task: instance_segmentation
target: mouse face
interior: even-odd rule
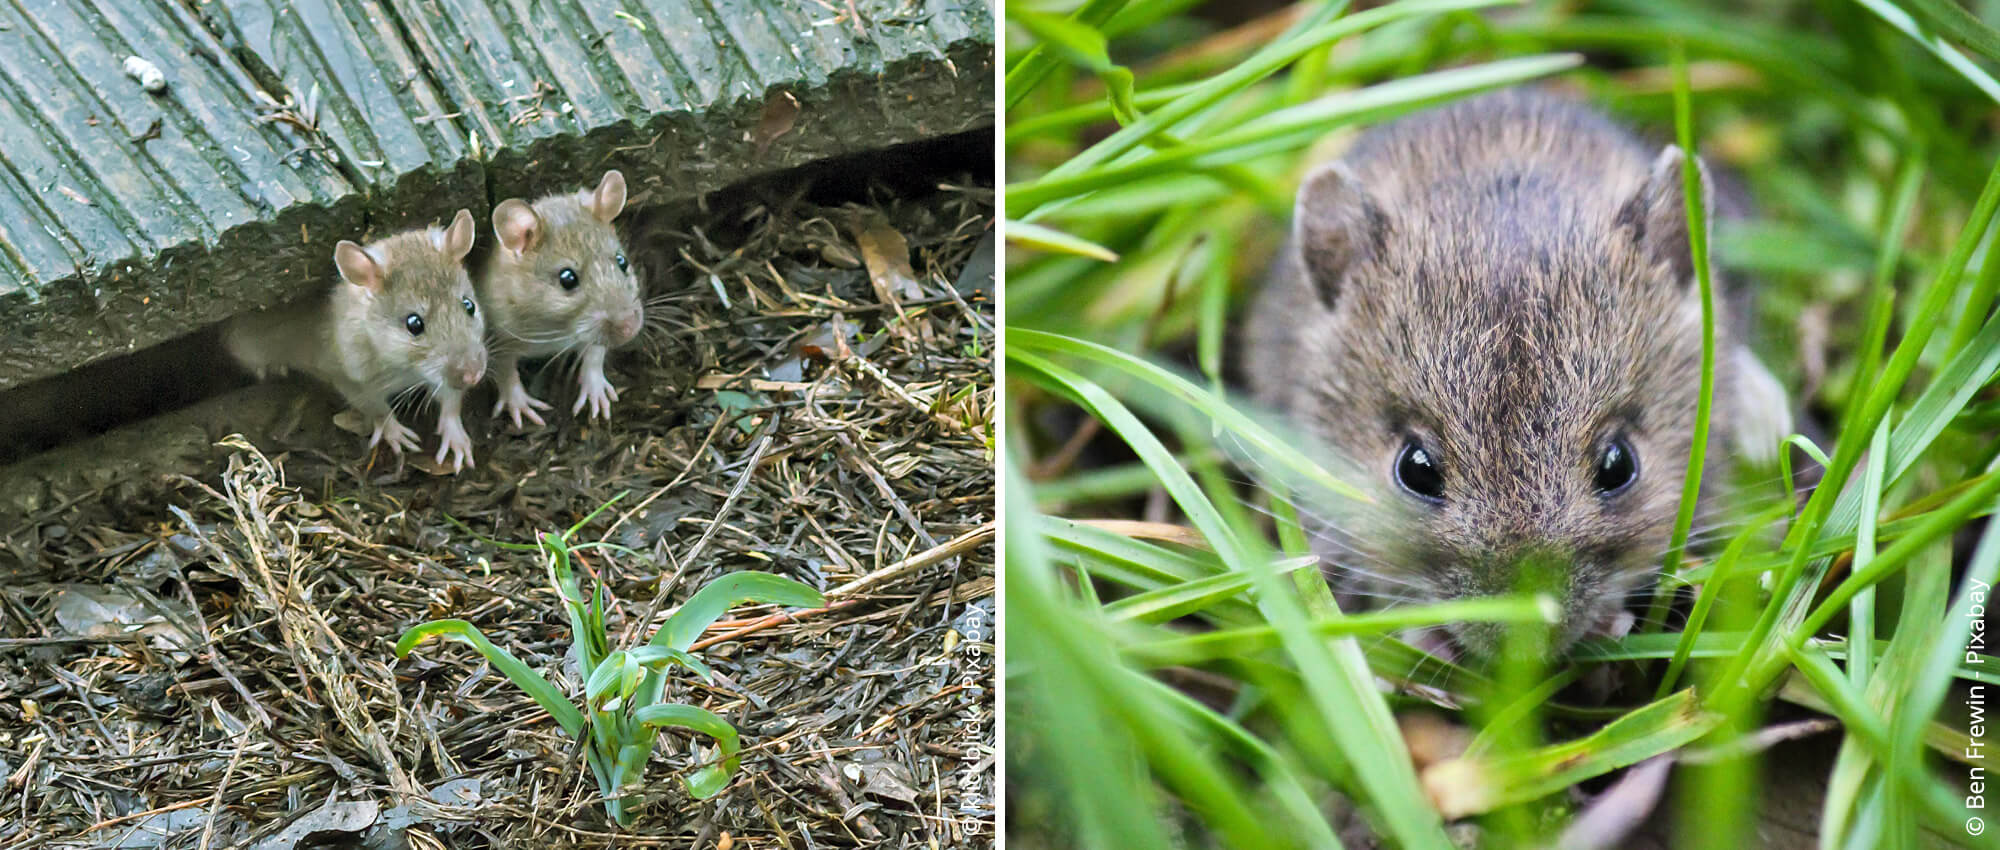
[[[335,261],[345,282],[341,320],[345,333],[359,334],[372,362],[365,371],[403,379],[414,376],[431,389],[463,390],[479,382],[486,367],[485,319],[462,261],[473,245],[474,226],[470,211],[460,210],[448,228],[410,231],[364,247],[344,240],[336,248]]]
[[[1541,184],[1533,172],[1503,172],[1467,187],[1383,203],[1341,166],[1321,171],[1302,191],[1296,225],[1297,273],[1314,293],[1296,339],[1298,375],[1286,412],[1353,466],[1376,504],[1327,521],[1321,539],[1380,595],[1417,602],[1541,590],[1556,599],[1565,613],[1552,642],[1558,650],[1585,636],[1617,632],[1627,604],[1650,588],[1668,546],[1687,466],[1698,399],[1702,343],[1699,293],[1691,277],[1677,151],[1641,185],[1620,186],[1624,204],[1595,203]],[[1504,630],[1493,624],[1456,624],[1449,631],[1459,647],[1483,656],[1497,648]]]
[[[546,197],[532,203],[510,198],[495,207],[492,224],[500,245],[481,276],[482,299],[493,310],[498,341],[524,354],[547,354],[573,347],[591,346],[617,347],[634,339],[644,325],[644,313],[636,271],[612,223],[625,204],[626,188],[621,172],[608,171],[595,189]]]

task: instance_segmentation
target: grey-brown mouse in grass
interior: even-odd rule
[[[455,471],[472,464],[471,442],[459,414],[464,392],[481,380],[486,368],[485,322],[463,263],[477,236],[472,213],[461,208],[447,228],[419,228],[363,245],[342,240],[333,251],[340,281],[323,294],[284,307],[245,314],[230,321],[223,330],[225,345],[236,360],[259,377],[299,370],[329,383],[374,426],[370,446],[386,442],[397,453],[419,448],[419,437],[395,418],[394,401],[412,390],[424,390],[438,402],[439,463],[449,457]]]
[[[1552,648],[1630,627],[1626,604],[1651,587],[1670,542],[1693,440],[1703,351],[1701,297],[1690,252],[1680,148],[1649,146],[1587,107],[1541,92],[1522,90],[1488,95],[1403,119],[1364,133],[1340,160],[1311,172],[1298,194],[1291,236],[1244,324],[1240,369],[1256,397],[1352,468],[1373,505],[1313,504],[1315,545],[1343,593],[1399,601],[1444,600],[1512,592],[1527,562],[1559,565],[1544,587],[1558,597],[1563,615]],[[1769,462],[1792,425],[1784,390],[1745,344],[1742,303],[1717,275],[1715,392],[1700,504],[1711,505],[1738,457]],[[1458,623],[1447,630],[1455,648],[1484,656],[1498,648],[1500,626]],[[1713,215],[1717,196],[1702,166],[1703,199]]]
[[[506,413],[518,428],[524,419],[543,424],[538,411],[550,406],[526,393],[517,369],[520,360],[575,352],[579,357],[579,392],[572,411],[608,419],[617,392],[604,377],[603,366],[608,350],[634,340],[644,326],[644,310],[639,281],[612,222],[626,204],[626,184],[621,172],[607,171],[595,188],[551,195],[530,203],[515,197],[501,202],[492,213],[492,225],[499,244],[478,274],[479,302],[490,311],[491,343],[499,395],[494,414]]]

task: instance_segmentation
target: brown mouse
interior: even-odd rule
[[[480,381],[486,367],[485,322],[463,262],[475,242],[474,219],[469,211],[460,209],[448,228],[429,227],[398,233],[365,246],[342,240],[333,251],[341,281],[322,295],[279,308],[246,314],[231,320],[224,329],[224,343],[236,360],[259,377],[299,370],[331,384],[353,408],[368,417],[374,428],[370,446],[385,442],[396,452],[419,449],[418,435],[396,420],[392,400],[420,388],[439,404],[440,464],[449,456],[455,471],[472,464],[471,442],[459,416],[463,393]]]
[[[1675,522],[1693,437],[1702,353],[1701,298],[1689,247],[1680,149],[1650,147],[1593,110],[1546,93],[1510,90],[1409,117],[1364,133],[1341,160],[1312,172],[1298,193],[1291,236],[1245,323],[1240,369],[1257,398],[1347,464],[1374,504],[1315,502],[1314,543],[1339,591],[1360,598],[1433,601],[1513,592],[1528,562],[1556,565],[1541,587],[1559,599],[1563,616],[1551,650],[1631,626],[1627,604],[1653,586]],[[1716,384],[1701,504],[1725,486],[1735,458],[1772,460],[1792,424],[1783,389],[1744,343],[1744,314],[1718,275]],[[1498,625],[1457,624],[1443,647],[1490,655],[1501,637]],[[1717,198],[1702,167],[1703,198],[1713,214]]]
[[[478,275],[479,301],[491,312],[492,347],[499,398],[493,413],[506,412],[518,428],[524,418],[543,425],[536,411],[550,406],[528,394],[518,372],[519,360],[577,352],[579,391],[572,412],[588,409],[590,418],[608,417],[617,393],[604,376],[603,366],[608,350],[634,340],[645,323],[639,282],[612,222],[625,206],[626,184],[621,172],[611,169],[594,189],[552,195],[530,202],[510,197],[493,208],[492,225],[499,244]]]

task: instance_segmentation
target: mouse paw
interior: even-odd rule
[[[580,390],[579,395],[572,409],[573,414],[589,409],[588,418],[594,419],[599,418],[609,419],[611,403],[618,399],[618,394],[601,372],[587,370],[580,377]]]
[[[455,417],[446,417],[440,419],[438,432],[440,436],[440,447],[434,459],[440,464],[445,463],[448,455],[454,472],[474,466],[471,441],[460,420]]]
[[[552,406],[529,395],[521,384],[516,382],[509,388],[503,391],[493,410],[493,415],[498,416],[504,412],[508,415],[516,429],[522,429],[524,418],[539,426],[546,424],[536,410],[551,410]]]
[[[377,421],[370,443],[371,448],[386,443],[392,451],[400,455],[406,451],[418,451],[422,445],[417,433],[398,422],[392,413]]]

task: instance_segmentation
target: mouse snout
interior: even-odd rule
[[[603,332],[612,345],[621,345],[629,342],[638,335],[643,326],[644,321],[642,308],[635,305],[628,311],[607,316],[603,323]]]
[[[446,377],[451,386],[457,389],[466,389],[478,384],[483,377],[486,366],[487,357],[483,347],[462,354],[452,360],[448,367]]]

